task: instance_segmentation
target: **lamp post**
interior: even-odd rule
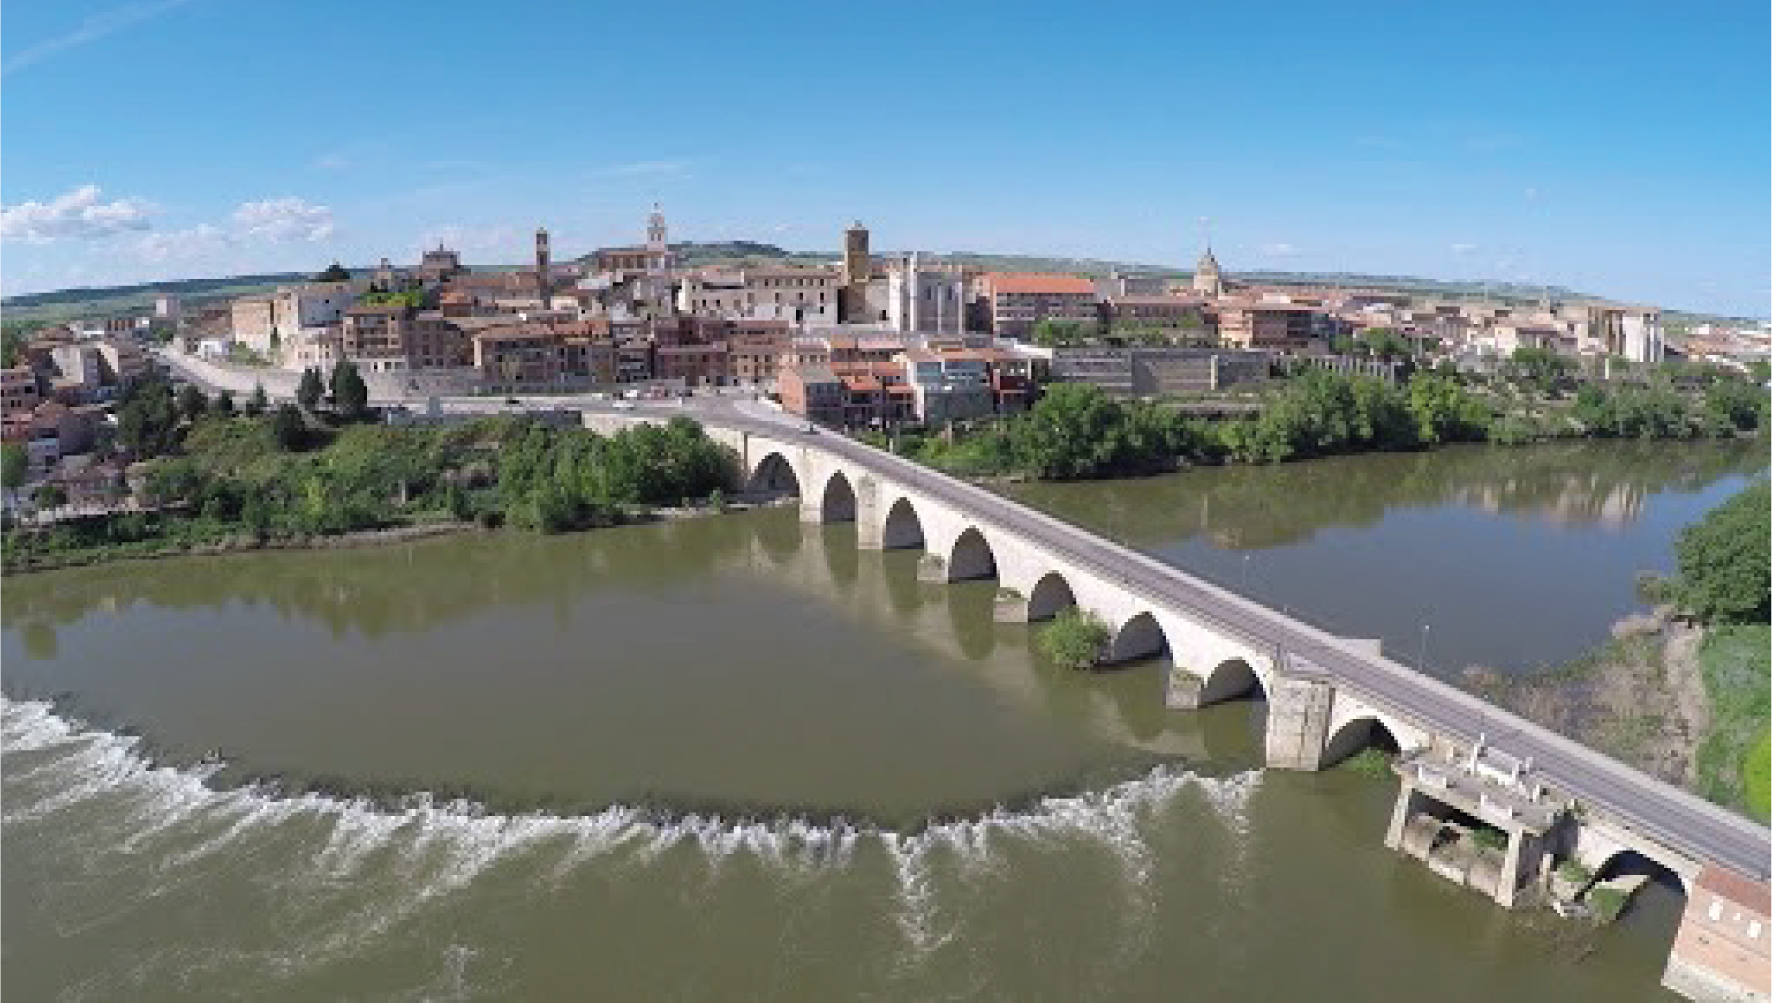
[[[1430,628],[1429,624],[1425,623],[1421,626],[1419,659],[1417,668],[1419,673],[1423,673],[1426,663],[1426,657],[1427,641]]]
[[[1250,594],[1250,561],[1251,555],[1248,551],[1243,554],[1242,558],[1244,573],[1244,582],[1246,589],[1246,594]]]

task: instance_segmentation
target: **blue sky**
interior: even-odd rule
[[[391,3],[218,0],[10,0],[0,19],[0,286],[8,293],[91,285],[416,258],[420,246],[443,239],[483,265],[521,262],[531,228],[548,225],[559,255],[637,239],[650,201],[663,201],[675,239],[753,238],[799,249],[835,249],[852,218],[870,225],[876,248],[1045,253],[1184,265],[1196,258],[1206,229],[1225,267],[1339,270],[1546,282],[1682,309],[1769,313],[1769,6],[1765,3],[1137,3]]]

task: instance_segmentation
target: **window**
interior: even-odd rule
[[[1759,938],[1762,927],[1761,921],[1756,920],[1752,920],[1748,927],[1748,935],[1751,940],[1755,940]]]
[[[1722,917],[1722,903],[1719,899],[1714,898],[1708,910],[1708,918],[1713,921],[1720,921]]]

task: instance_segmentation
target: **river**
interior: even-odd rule
[[[1032,628],[991,623],[992,584],[920,585],[911,552],[858,552],[851,526],[801,527],[789,508],[552,537],[487,532],[360,550],[243,554],[74,569],[7,580],[3,616],[4,996],[20,998],[1017,997],[1667,999],[1657,984],[1680,898],[1657,886],[1577,964],[1536,921],[1507,914],[1381,848],[1394,786],[1344,769],[1307,775],[1259,771],[1261,706],[1243,701],[1183,714],[1163,711],[1156,662],[1090,675],[1059,670],[1034,651]],[[1458,451],[1183,474],[1114,484],[1018,486],[1041,504],[1327,624],[1409,650],[1427,583],[1441,591],[1430,620],[1430,670],[1476,662],[1518,668],[1574,653],[1632,607],[1631,571],[1669,566],[1673,534],[1767,465],[1759,449],[1677,445]]]

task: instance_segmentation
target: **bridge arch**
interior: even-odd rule
[[[800,476],[791,462],[780,452],[773,451],[761,458],[753,469],[747,481],[747,490],[754,493],[785,494],[799,497],[803,492]]]
[[[857,511],[857,495],[848,477],[842,470],[834,470],[827,479],[820,500],[820,522],[855,522]]]
[[[1336,764],[1365,749],[1374,748],[1391,755],[1399,753],[1402,749],[1400,738],[1378,715],[1360,715],[1345,722],[1331,734],[1325,745],[1321,760],[1321,766],[1328,767]]]
[[[886,549],[922,547],[925,543],[925,533],[922,522],[910,500],[902,496],[895,500],[889,508],[884,521],[881,537],[881,546]]]
[[[1050,619],[1067,607],[1076,605],[1074,593],[1066,579],[1059,572],[1048,572],[1040,578],[1032,589],[1027,599],[1027,621],[1037,621]]]
[[[1260,676],[1250,664],[1242,658],[1232,658],[1219,662],[1208,674],[1202,685],[1199,704],[1203,706],[1224,701],[1248,697],[1267,701],[1267,691]]]
[[[1146,611],[1131,617],[1116,630],[1110,645],[1108,662],[1119,663],[1143,658],[1167,656],[1172,650],[1167,636],[1153,613]]]
[[[997,563],[993,550],[983,534],[977,527],[969,526],[956,538],[947,560],[948,581],[984,578],[995,578],[997,574]]]

